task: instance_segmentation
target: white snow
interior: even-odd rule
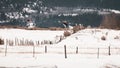
[[[19,12],[8,12],[10,13],[5,13],[5,15],[11,19],[14,18],[15,19],[24,18],[23,14]]]
[[[111,10],[111,12],[113,12],[117,14],[120,14],[120,11],[118,10]]]
[[[62,41],[55,44],[50,45],[46,45],[48,50],[47,49],[47,53],[43,52],[45,51],[45,49],[44,45],[35,46],[35,52],[36,54],[33,54],[33,46],[7,46],[8,50],[7,51],[6,57],[5,54],[6,45],[1,45],[0,48],[0,67],[4,67],[17,68],[15,67],[24,68],[120,68],[120,60],[119,62],[120,56],[120,34],[120,30],[102,29],[83,29],[85,30],[81,30],[74,34],[62,40]],[[56,41],[56,36],[60,36],[63,35],[63,31],[59,31],[41,30],[33,30],[15,29],[0,29],[0,38],[5,39],[14,40],[15,38],[22,39],[29,39],[33,41],[37,41],[48,40]],[[67,47],[67,59],[65,59],[64,54],[64,45],[68,46]],[[108,46],[111,46],[111,56],[108,56]],[[98,52],[97,48],[100,48],[100,54],[98,59],[97,51]],[[78,52],[80,53],[76,54],[76,47],[78,46],[80,50]],[[105,36],[106,39],[104,40],[101,39],[102,36]],[[32,56],[34,55],[34,57]],[[87,49],[84,49],[85,48]],[[92,49],[89,49],[90,48]],[[104,49],[105,48],[107,49]],[[113,48],[115,49],[112,49]],[[106,54],[103,54],[104,53]]]
[[[12,67],[10,68],[16,67],[14,68],[18,67],[21,68],[19,67],[24,68],[22,67],[29,68],[82,68],[80,67],[85,68],[107,68],[106,66],[110,66],[108,68],[119,68],[120,64],[119,58],[120,56],[109,56],[99,58],[101,59],[94,58],[96,57],[91,58],[91,57],[86,58],[86,56],[90,56],[88,55],[84,56],[80,55],[70,55],[70,57],[66,59],[63,59],[65,58],[61,55],[57,54],[40,54],[36,56],[38,57],[34,57],[34,58],[29,55],[22,55],[22,57],[18,55],[12,55],[14,54],[10,55],[9,55],[5,57],[6,56],[0,56],[0,67]]]
[[[23,8],[23,12],[32,13],[36,13],[37,11],[38,10],[34,10],[30,8]]]
[[[10,20],[3,20],[5,21],[0,21],[0,23],[10,22],[8,21]]]
[[[75,13],[67,13],[65,14],[60,14],[57,16],[63,16],[61,15],[66,16],[77,16],[79,14]]]

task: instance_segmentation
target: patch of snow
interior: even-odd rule
[[[111,10],[111,12],[113,12],[117,14],[120,14],[120,11],[118,10]]]
[[[32,13],[36,13],[37,11],[38,10],[33,10],[30,8],[23,8],[23,12]]]

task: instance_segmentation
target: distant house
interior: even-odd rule
[[[31,20],[27,20],[27,27],[31,29],[34,28],[35,28],[36,24],[32,21]]]

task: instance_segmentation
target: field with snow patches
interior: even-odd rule
[[[33,30],[15,29],[0,29],[0,37],[3,41],[4,39],[4,45],[0,45],[0,68],[43,68],[120,68],[120,60],[119,62],[120,56],[120,30],[101,29],[87,29],[81,30],[76,33],[71,35],[71,36],[65,38],[63,35],[64,31],[60,31],[42,30]],[[66,47],[67,58],[65,58],[65,45]]]

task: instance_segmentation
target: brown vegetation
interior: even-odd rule
[[[77,25],[73,27],[73,33],[75,33],[80,30],[86,28],[82,25]]]
[[[4,44],[4,40],[0,39],[0,45]]]
[[[64,36],[66,37],[71,35],[71,33],[67,31],[64,31]]]
[[[55,27],[43,28],[38,27],[32,28],[23,27],[17,26],[0,26],[0,28],[11,28],[20,29],[33,30],[65,30],[65,28]]]
[[[120,29],[120,14],[110,13],[112,14],[107,14],[103,16],[103,20],[100,26],[100,27],[104,28],[115,29]]]

